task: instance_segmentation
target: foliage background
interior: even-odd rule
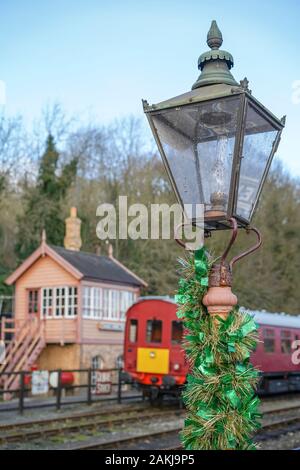
[[[46,227],[48,243],[63,245],[64,229],[64,219],[68,216],[71,205],[77,206],[79,216],[82,220],[82,250],[106,254],[107,245],[96,237],[96,209],[99,204],[106,202],[117,205],[118,195],[128,195],[128,203],[142,202],[147,205],[154,203],[174,203],[175,199],[154,144],[145,131],[146,123],[132,116],[114,121],[109,125],[104,126],[93,123],[82,124],[79,118],[67,118],[58,103],[44,109],[40,118],[30,130],[25,129],[20,116],[8,119],[4,115],[0,117],[0,294],[11,292],[4,282],[5,277],[40,244],[41,230]],[[300,269],[300,190],[299,181],[285,171],[280,162],[275,159],[261,199],[259,208],[253,222],[263,233],[263,247],[255,254],[235,265],[234,292],[238,295],[240,305],[253,309],[263,309],[273,312],[300,313],[299,273]],[[113,242],[115,256],[149,283],[146,294],[174,295],[177,287],[178,277],[175,267],[182,251],[173,240],[117,240]],[[208,248],[215,254],[220,254],[230,234],[218,233],[207,241]],[[232,255],[252,244],[251,235],[240,233]]]

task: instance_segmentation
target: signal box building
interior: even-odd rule
[[[34,363],[41,369],[111,368],[120,365],[122,358],[125,317],[126,311],[140,294],[140,290],[146,283],[114,258],[110,244],[107,257],[80,251],[81,244],[80,231],[81,220],[77,218],[76,208],[72,208],[70,216],[66,221],[66,234],[63,247],[47,245],[45,231],[40,246],[7,278],[6,283],[15,287],[15,310],[13,319],[2,319],[1,339],[14,338],[7,343],[6,363],[0,367],[0,371],[8,371],[29,370]]]

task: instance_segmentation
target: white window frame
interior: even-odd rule
[[[65,308],[65,317],[69,318],[73,318],[77,316],[78,312],[78,287],[76,286],[68,286],[67,289],[67,296],[66,298],[67,300]],[[71,311],[71,313],[68,312]]]
[[[108,289],[108,306],[107,315],[107,319],[110,320],[112,319],[112,290],[110,289]]]
[[[118,301],[118,291],[114,289],[111,289],[110,294],[111,301],[110,310],[110,315],[112,320],[119,320]]]
[[[105,288],[103,288],[103,319],[108,320],[110,320],[109,311],[110,313],[110,294],[109,289]]]
[[[89,293],[90,291],[90,287],[88,286],[83,286],[82,293],[82,312],[83,318],[89,318],[91,312],[89,303],[90,301],[90,297]]]
[[[46,287],[42,288],[42,301],[41,318],[51,319],[66,318],[76,318],[78,313],[78,286],[53,286],[51,287]],[[71,313],[68,312],[70,308]]]
[[[53,316],[53,288],[51,287],[44,287],[46,288],[42,288],[41,297],[41,318],[52,318]],[[50,294],[51,291],[51,296]]]
[[[97,320],[118,321],[125,321],[125,315],[127,310],[133,303],[135,299],[135,292],[121,289],[114,289],[106,287],[99,287],[88,285],[83,285],[83,303],[82,310],[83,318]]]
[[[95,319],[101,319],[102,317],[102,288],[95,287],[94,290],[93,304],[94,316]]]
[[[84,285],[83,288],[83,307],[82,305],[83,318],[90,319],[97,319],[99,320],[103,318],[103,290],[101,287],[87,286]]]
[[[63,286],[59,286],[61,287],[56,287],[52,290],[54,290],[54,294],[53,298],[54,302],[53,301],[54,311],[53,318],[60,318],[65,316],[66,304],[67,297],[66,294],[66,288]]]

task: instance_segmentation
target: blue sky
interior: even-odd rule
[[[59,100],[68,113],[78,115],[82,120],[91,118],[100,123],[107,123],[114,118],[131,114],[142,115],[141,98],[145,98],[150,102],[156,102],[174,96],[190,89],[198,75],[197,64],[198,56],[207,49],[206,35],[212,19],[216,19],[223,34],[224,41],[222,47],[232,53],[236,64],[232,71],[237,80],[248,77],[253,94],[279,117],[287,113],[287,123],[278,154],[292,174],[300,176],[299,140],[300,130],[300,85],[300,59],[299,55],[300,33],[300,2],[296,0],[255,0],[248,2],[217,0],[213,2],[189,0],[122,0],[7,0],[1,2],[0,55],[0,79],[6,83],[6,111],[9,115],[19,113],[23,115],[28,123],[39,116],[42,106]]]

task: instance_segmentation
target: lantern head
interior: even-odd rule
[[[284,124],[284,117],[280,120],[255,99],[248,87],[248,80],[244,79],[240,83],[236,82],[230,71],[233,65],[232,55],[219,49],[222,43],[222,34],[214,20],[207,36],[207,43],[211,50],[201,55],[197,64],[201,72],[191,91],[151,106],[143,100],[143,106],[177,199],[185,210],[186,205],[196,208],[200,203],[204,208],[205,230],[224,229],[230,226],[228,219],[235,217],[240,227],[248,226],[254,214],[273,157],[277,149]],[[187,217],[193,223],[197,223],[197,212],[190,211]]]

